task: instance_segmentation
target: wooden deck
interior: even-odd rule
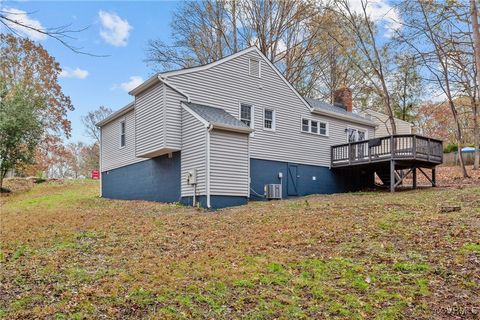
[[[331,165],[332,169],[339,168],[368,168],[374,170],[384,183],[389,186],[391,191],[401,184],[403,180],[408,174],[412,173],[413,177],[413,187],[416,188],[416,178],[417,168],[435,187],[435,167],[443,162],[443,144],[441,140],[417,135],[409,134],[411,135],[394,135],[373,139],[337,145],[331,147]],[[430,178],[424,170],[426,168],[432,169]]]

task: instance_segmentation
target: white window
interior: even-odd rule
[[[304,132],[319,135],[328,136],[328,123],[319,121],[317,120],[311,120],[302,118],[302,127],[301,131]]]
[[[316,121],[311,120],[311,131],[309,132],[316,134],[318,134],[318,122]]]
[[[308,119],[302,119],[302,130],[303,132],[307,132],[307,134],[310,130],[309,121]]]
[[[261,77],[261,60],[251,59],[249,61],[249,74],[252,76],[259,78]]]
[[[243,102],[240,106],[240,120],[250,127],[253,128],[253,121],[252,117],[253,113],[253,106],[252,106],[248,104],[243,104]]]
[[[327,128],[327,124],[323,122],[320,122],[320,129],[319,134],[327,136],[325,135],[328,135]]]
[[[275,111],[271,109],[264,109],[264,129],[271,130],[275,130]]]
[[[126,143],[126,131],[125,120],[124,120],[120,122],[120,147],[125,147]]]

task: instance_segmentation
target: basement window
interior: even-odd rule
[[[121,148],[125,147],[126,143],[126,129],[125,120],[124,120],[120,122],[120,146]]]

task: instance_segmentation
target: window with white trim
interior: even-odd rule
[[[328,135],[327,127],[327,123],[323,122],[318,123],[320,124],[319,129],[319,134],[324,135]]]
[[[302,118],[302,125],[301,130],[302,132],[314,134],[319,135],[328,136],[328,124],[325,122],[320,121],[316,120],[313,120]]]
[[[120,122],[120,147],[125,147],[126,143],[126,129],[125,120],[124,120]]]
[[[311,120],[310,123],[310,132],[316,134],[318,134],[318,121],[315,121]]]
[[[275,130],[275,112],[274,110],[265,108],[264,111],[264,129],[271,130]]]
[[[253,112],[252,111],[253,109],[252,105],[246,104],[241,104],[240,107],[240,120],[247,125],[247,126],[252,127],[252,116]]]
[[[253,76],[259,78],[261,77],[261,61],[259,60],[253,59],[249,59],[249,72],[250,76]]]
[[[304,132],[308,132],[306,133],[310,132],[310,125],[309,125],[310,123],[308,119],[302,119],[302,131]]]

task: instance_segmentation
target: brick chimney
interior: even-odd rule
[[[344,86],[334,92],[334,104],[343,107],[348,112],[352,112],[352,92],[349,88]]]

